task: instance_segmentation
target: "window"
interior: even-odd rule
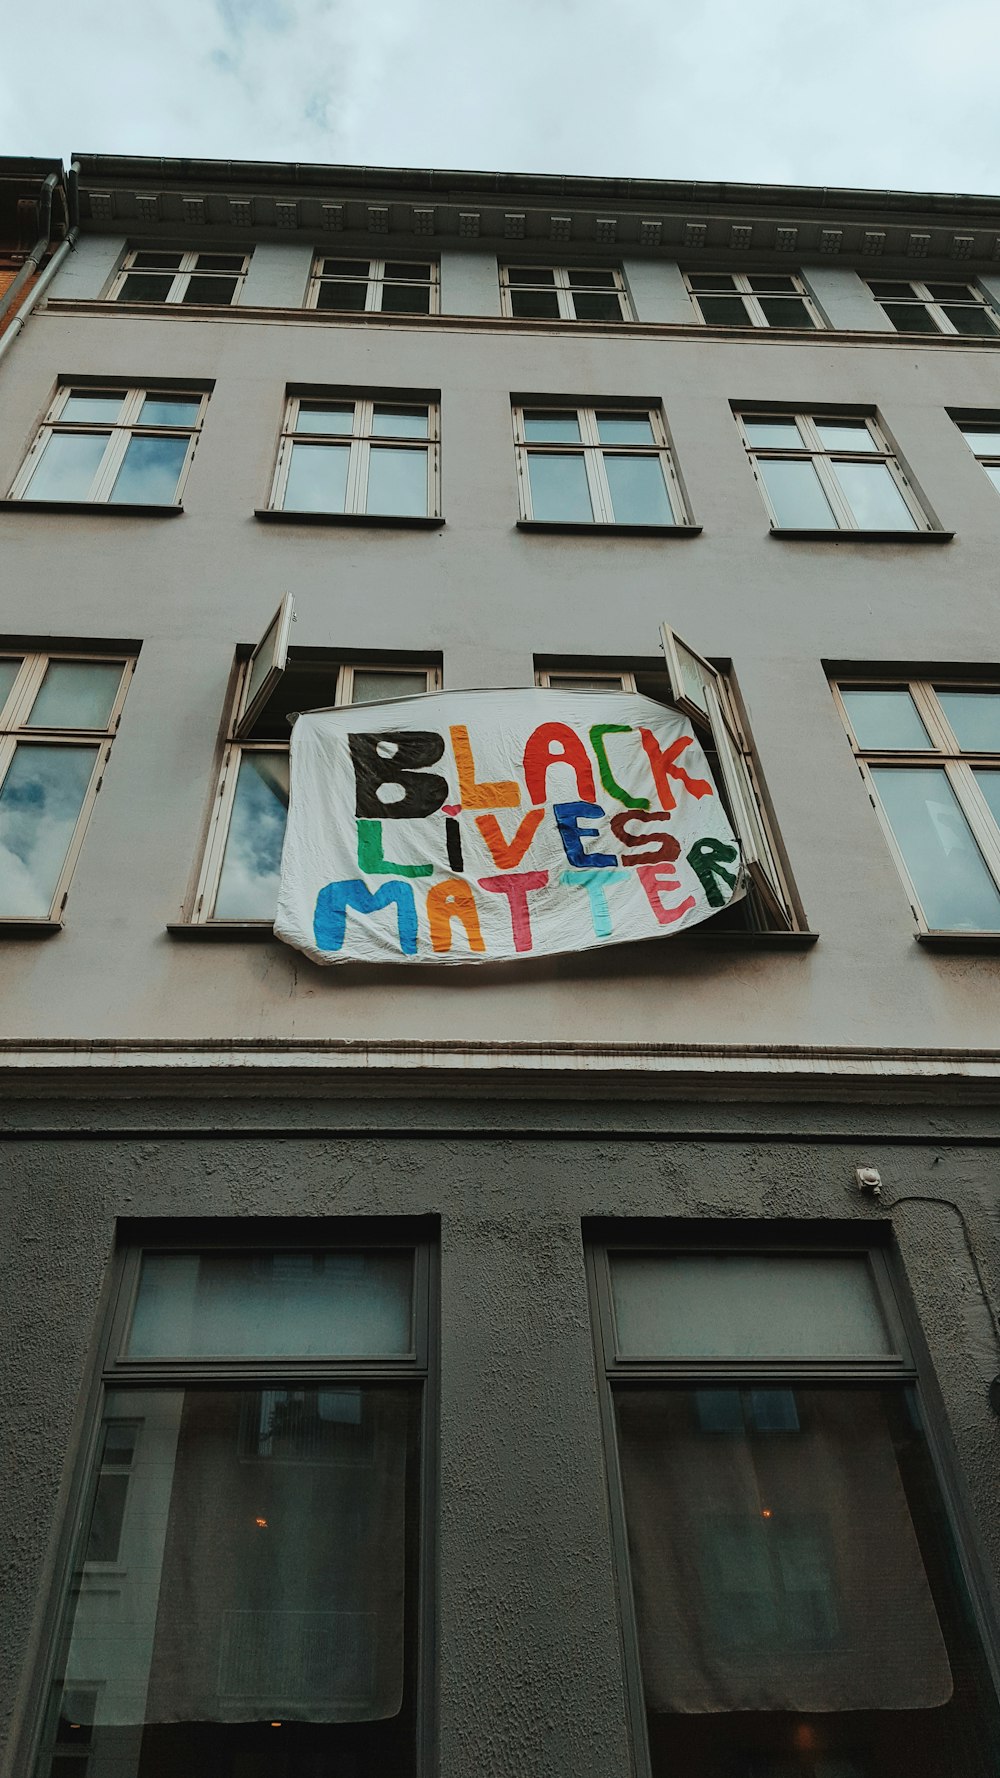
[[[148,1248],[128,1254],[103,1364],[103,1409],[93,1469],[84,1496],[37,1771],[40,1778],[127,1772],[138,1778],[188,1778],[193,1772],[349,1772],[356,1778],[414,1778],[417,1771],[417,1642],[425,1601],[420,1530],[429,1321],[429,1253],[422,1243],[402,1239],[399,1244],[219,1249]]]
[[[984,468],[987,475],[995,487],[1000,489],[1000,415],[982,414],[977,417],[957,418],[957,423],[968,445]]]
[[[114,300],[125,302],[187,304],[232,305],[239,301],[249,264],[250,253],[179,251],[143,248],[130,251],[110,293]]]
[[[89,816],[103,777],[134,665],[132,659],[0,651],[0,927],[5,920],[52,922],[60,917]]]
[[[437,404],[411,404],[402,400],[312,398],[294,394],[287,402],[271,502],[272,510],[324,514],[426,518],[439,516],[439,410]]]
[[[50,502],[177,507],[203,419],[207,393],[149,388],[96,388],[70,385],[60,388],[11,491],[11,498]]]
[[[706,324],[728,327],[790,328],[816,328],[822,324],[798,274],[728,273],[686,274],[686,281],[698,315]]]
[[[324,310],[359,311],[407,314],[437,313],[439,309],[439,268],[437,262],[319,256],[315,260],[308,298],[309,306]]]
[[[997,685],[923,680],[842,681],[835,690],[861,772],[910,895],[914,912],[923,930],[1000,932],[1000,689]]]
[[[622,274],[619,268],[576,268],[525,266],[500,266],[502,313],[514,318],[549,319],[610,322],[633,319]]]
[[[657,1778],[697,1772],[708,1778],[910,1778],[919,1770],[943,1778],[988,1778],[997,1768],[1000,1721],[970,1597],[922,1420],[914,1370],[883,1253],[858,1250],[657,1249],[616,1242],[591,1254],[604,1377],[605,1432],[616,1454],[613,1512],[627,1573],[621,1574],[627,1657],[641,1773]]]
[[[871,292],[898,331],[993,337],[1000,328],[1000,322],[974,285],[950,281],[890,280],[868,280]]]
[[[739,416],[745,443],[775,531],[861,531],[872,535],[933,529],[920,508],[890,446],[872,417],[749,412]]]
[[[586,690],[621,688],[675,707],[689,719],[702,747],[740,847],[747,897],[716,918],[720,924],[762,930],[791,930],[797,923],[787,882],[773,841],[753,755],[730,681],[664,624],[659,631],[666,667],[652,672],[644,669],[614,671],[591,666],[538,665],[535,676],[537,685],[553,689]]]
[[[656,409],[516,407],[513,413],[522,522],[628,527],[690,527],[684,500],[671,455],[663,415]]]
[[[406,664],[376,660],[347,663],[313,651],[290,651],[288,641],[292,619],[291,599],[286,596],[260,644],[241,666],[228,724],[220,779],[213,801],[213,816],[192,921],[197,924],[209,922],[273,924],[289,795],[289,737],[293,712],[420,695],[440,687],[440,668],[429,664]]]

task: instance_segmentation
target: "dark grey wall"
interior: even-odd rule
[[[986,1279],[998,1278],[1000,1243],[995,1211],[998,1119],[988,1112],[805,1108],[607,1103],[395,1102],[368,1097],[243,1105],[229,1101],[6,1107],[6,1124],[48,1128],[53,1138],[8,1141],[0,1152],[7,1223],[0,1279],[6,1358],[0,1389],[2,1448],[13,1469],[5,1502],[0,1649],[4,1721],[11,1728],[37,1664],[54,1548],[80,1425],[117,1217],[233,1217],[280,1216],[304,1220],[320,1216],[430,1214],[441,1216],[441,1510],[438,1581],[441,1778],[488,1770],[493,1778],[608,1778],[630,1770],[615,1587],[581,1232],[585,1217],[715,1218],[718,1233],[752,1218],[890,1223],[930,1352],[932,1396],[940,1387],[945,1428],[967,1486],[974,1525],[993,1573],[1000,1574],[1000,1524],[995,1487],[1000,1429],[986,1402],[990,1379],[1000,1369],[995,1328],[977,1280],[958,1206]],[[858,1199],[852,1169],[862,1163],[882,1169],[882,1204]],[[84,1140],[81,1130],[135,1130],[133,1136]],[[24,1778],[9,1750],[2,1778]],[[889,1207],[899,1195],[938,1199]]]

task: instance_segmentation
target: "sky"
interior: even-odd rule
[[[990,193],[1000,189],[1000,109],[996,101],[1000,32],[999,0],[764,0],[424,0],[53,0],[19,10],[15,51],[8,28],[0,70],[0,153],[69,158],[78,152],[521,171]]]

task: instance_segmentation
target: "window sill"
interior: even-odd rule
[[[1000,953],[1000,932],[931,930],[918,932],[913,935],[917,942],[930,948],[945,951],[991,951]]]
[[[929,530],[863,530],[816,528],[788,528],[771,526],[770,536],[777,540],[843,542],[886,542],[908,544],[941,544],[953,541],[955,532],[935,529]]]
[[[259,521],[268,523],[343,526],[353,527],[364,526],[399,528],[438,529],[445,525],[444,517],[421,515],[384,515],[361,513],[334,513],[280,509],[255,509],[254,516]]]
[[[16,499],[0,499],[0,510],[14,511],[18,510],[45,513],[57,512],[105,516],[148,517],[167,518],[181,515],[185,509],[180,505],[134,503],[86,502],[66,500]]]
[[[741,929],[720,931],[708,931],[695,927],[675,936],[681,943],[696,943],[713,950],[800,950],[812,948],[820,935],[815,931],[760,930]],[[275,937],[272,925],[265,922],[214,921],[210,922],[169,922],[165,929],[170,938],[208,942],[243,941],[254,943],[270,941],[283,942]]]
[[[167,923],[165,929],[169,937],[184,940],[221,941],[231,940],[261,942],[274,940],[273,925],[263,921],[251,922],[227,921],[202,922],[180,921]]]
[[[643,525],[590,523],[578,521],[549,521],[521,519],[517,521],[517,530],[530,532],[564,534],[613,536],[686,537],[702,535],[702,526],[689,524]]]
[[[0,918],[0,939],[7,937],[19,938],[28,937],[49,937],[64,930],[63,920],[43,918]]]

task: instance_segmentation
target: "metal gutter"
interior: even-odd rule
[[[9,326],[0,338],[0,362],[4,358],[23,328],[28,317],[47,290],[70,252],[74,249],[79,233],[78,182],[80,165],[74,161],[70,171],[68,183],[69,225],[67,233],[39,277],[25,297]],[[1,316],[7,305],[0,305]],[[16,279],[12,291],[16,290],[18,281]]]

